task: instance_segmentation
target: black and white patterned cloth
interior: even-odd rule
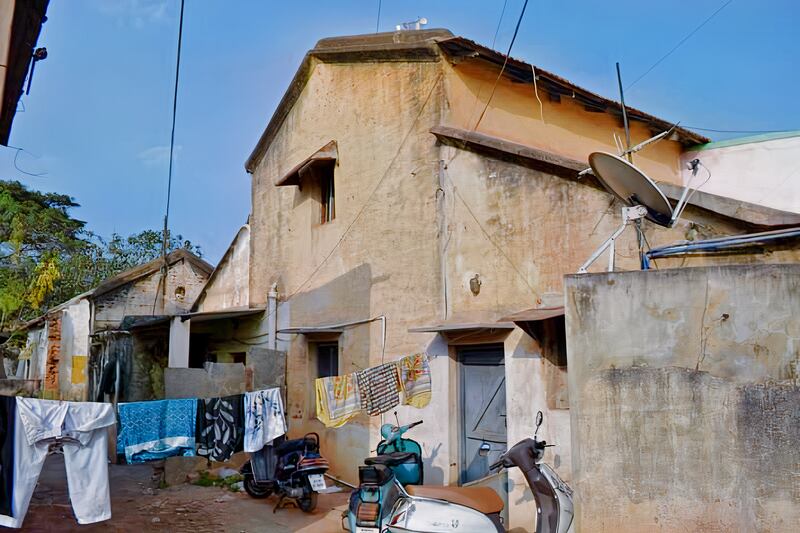
[[[358,384],[362,410],[373,416],[386,412],[399,404],[399,393],[398,368],[396,363],[392,362],[360,371],[356,373],[356,379]]]
[[[198,399],[197,418],[196,441],[198,446],[197,455],[207,457],[212,460],[223,462],[229,460],[234,453],[242,450],[244,431],[243,394],[224,397]]]

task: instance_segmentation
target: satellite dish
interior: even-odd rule
[[[595,152],[589,155],[589,163],[594,174],[605,188],[629,207],[641,205],[646,209],[647,213],[645,217],[655,223],[665,227],[670,227],[673,222],[673,210],[669,201],[653,180],[632,164],[618,156],[604,152]]]

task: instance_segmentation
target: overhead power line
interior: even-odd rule
[[[625,90],[629,89],[653,70],[663,61],[679,48],[679,47],[696,33],[710,21],[734,0],[728,0],[723,4],[699,25],[682,39],[671,49],[659,59],[642,74],[627,86]]]
[[[168,180],[168,184],[164,225],[164,255],[166,255],[168,223],[169,212],[170,208],[171,188],[173,169],[174,142],[175,136],[177,105],[181,53],[182,37],[182,30],[184,14],[184,0],[181,0],[177,53],[175,77],[172,114],[172,122],[170,142]]]
[[[684,128],[689,129],[700,131],[710,132],[717,133],[731,133],[754,134],[784,133],[790,133],[798,130],[732,130],[714,129],[691,126],[683,126]]]
[[[489,106],[494,95],[495,91],[509,59],[516,38],[529,0],[525,0],[514,31],[510,44],[500,71],[495,81],[491,92],[485,106],[472,130],[477,130],[477,129]]]

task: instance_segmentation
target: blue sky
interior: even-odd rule
[[[161,228],[164,211],[179,0],[52,0],[39,45],[48,47],[49,57],[37,66],[32,87],[14,121],[10,144],[26,149],[17,158],[16,169],[14,163],[15,151],[0,147],[0,178],[19,180],[34,188],[71,194],[82,205],[73,214],[88,222],[89,228],[104,237],[115,231],[126,235],[147,228]],[[207,259],[216,263],[250,210],[250,179],[242,167],[306,51],[322,37],[375,32],[378,1],[269,2],[265,0],[187,0],[176,135],[176,156],[170,226],[203,247]],[[734,1],[625,94],[628,104],[683,125],[723,130],[800,130],[800,103],[796,96],[800,73],[794,64],[800,53],[796,30],[800,6],[791,0]],[[614,3],[589,1],[551,2],[530,1],[512,53],[603,95],[617,98],[614,62],[620,60],[624,80],[633,81],[722,4],[723,0],[652,2],[620,0]],[[442,27],[484,44],[492,44],[504,0],[464,1],[382,0],[380,30],[389,32],[397,23],[427,16],[430,27]],[[524,0],[508,0],[495,48],[506,51]],[[744,135],[706,133],[716,140]]]

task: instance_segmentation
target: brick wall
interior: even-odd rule
[[[47,317],[48,325],[48,333],[47,338],[48,346],[47,351],[46,376],[44,386],[45,394],[49,391],[57,394],[59,387],[59,367],[61,351],[61,311]]]

